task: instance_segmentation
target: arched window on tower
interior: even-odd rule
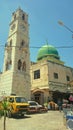
[[[21,47],[23,47],[25,43],[24,40],[22,40],[21,45]]]
[[[26,62],[24,61],[22,65],[22,71],[26,71]]]
[[[9,63],[9,69],[11,69],[12,65],[12,60],[10,60]]]
[[[16,14],[14,14],[14,20],[16,20]]]
[[[23,49],[25,45],[25,41],[23,39],[20,44],[19,50]]]
[[[12,38],[10,41],[10,47],[12,47]]]
[[[7,71],[9,67],[8,66],[8,60],[6,63],[6,71]]]
[[[23,14],[22,16],[22,20],[25,20],[25,15]]]
[[[19,58],[18,63],[18,70],[21,70],[22,64],[21,60]]]
[[[6,71],[11,69],[12,63],[11,59],[9,62],[7,60],[6,67]]]

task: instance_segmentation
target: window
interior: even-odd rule
[[[16,14],[14,14],[14,20],[16,20]]]
[[[18,70],[21,70],[22,64],[21,60],[19,58],[18,65]]]
[[[33,101],[29,103],[31,106],[37,106],[37,103]]]
[[[25,19],[25,15],[23,13],[22,18],[23,21]]]
[[[25,43],[22,39],[21,46],[22,47],[23,47]]]
[[[11,60],[8,62],[7,60],[6,65],[6,71],[11,69],[12,65],[12,60]]]
[[[13,103],[14,102],[14,98],[9,98],[9,102]]]
[[[10,60],[9,63],[9,71],[11,69],[12,65],[12,60]]]
[[[6,71],[9,69],[8,60],[6,63]]]
[[[12,47],[12,38],[10,41],[10,47]]]
[[[16,97],[15,99],[16,103],[23,103],[27,102],[26,98],[22,97]]]
[[[36,79],[40,78],[40,70],[36,70],[35,72],[34,70],[34,79]]]
[[[70,77],[68,76],[66,76],[67,81],[70,81]]]
[[[54,78],[57,79],[58,79],[58,73],[54,73]]]
[[[22,65],[22,71],[26,71],[26,62],[24,61]]]
[[[23,47],[24,49],[25,43],[23,39],[22,42],[21,41],[19,49],[20,51]]]

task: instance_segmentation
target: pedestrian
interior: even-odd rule
[[[59,98],[58,103],[60,113],[62,109],[62,102]]]

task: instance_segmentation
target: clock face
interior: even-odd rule
[[[26,29],[24,25],[20,25],[20,29],[23,31],[27,30]]]

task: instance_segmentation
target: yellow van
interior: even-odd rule
[[[13,96],[9,96],[8,95],[7,100],[9,104],[9,107],[7,112],[7,116],[10,117],[13,115],[20,116],[24,116],[25,113],[27,113],[29,105],[25,97],[17,96],[15,96],[11,95]]]

